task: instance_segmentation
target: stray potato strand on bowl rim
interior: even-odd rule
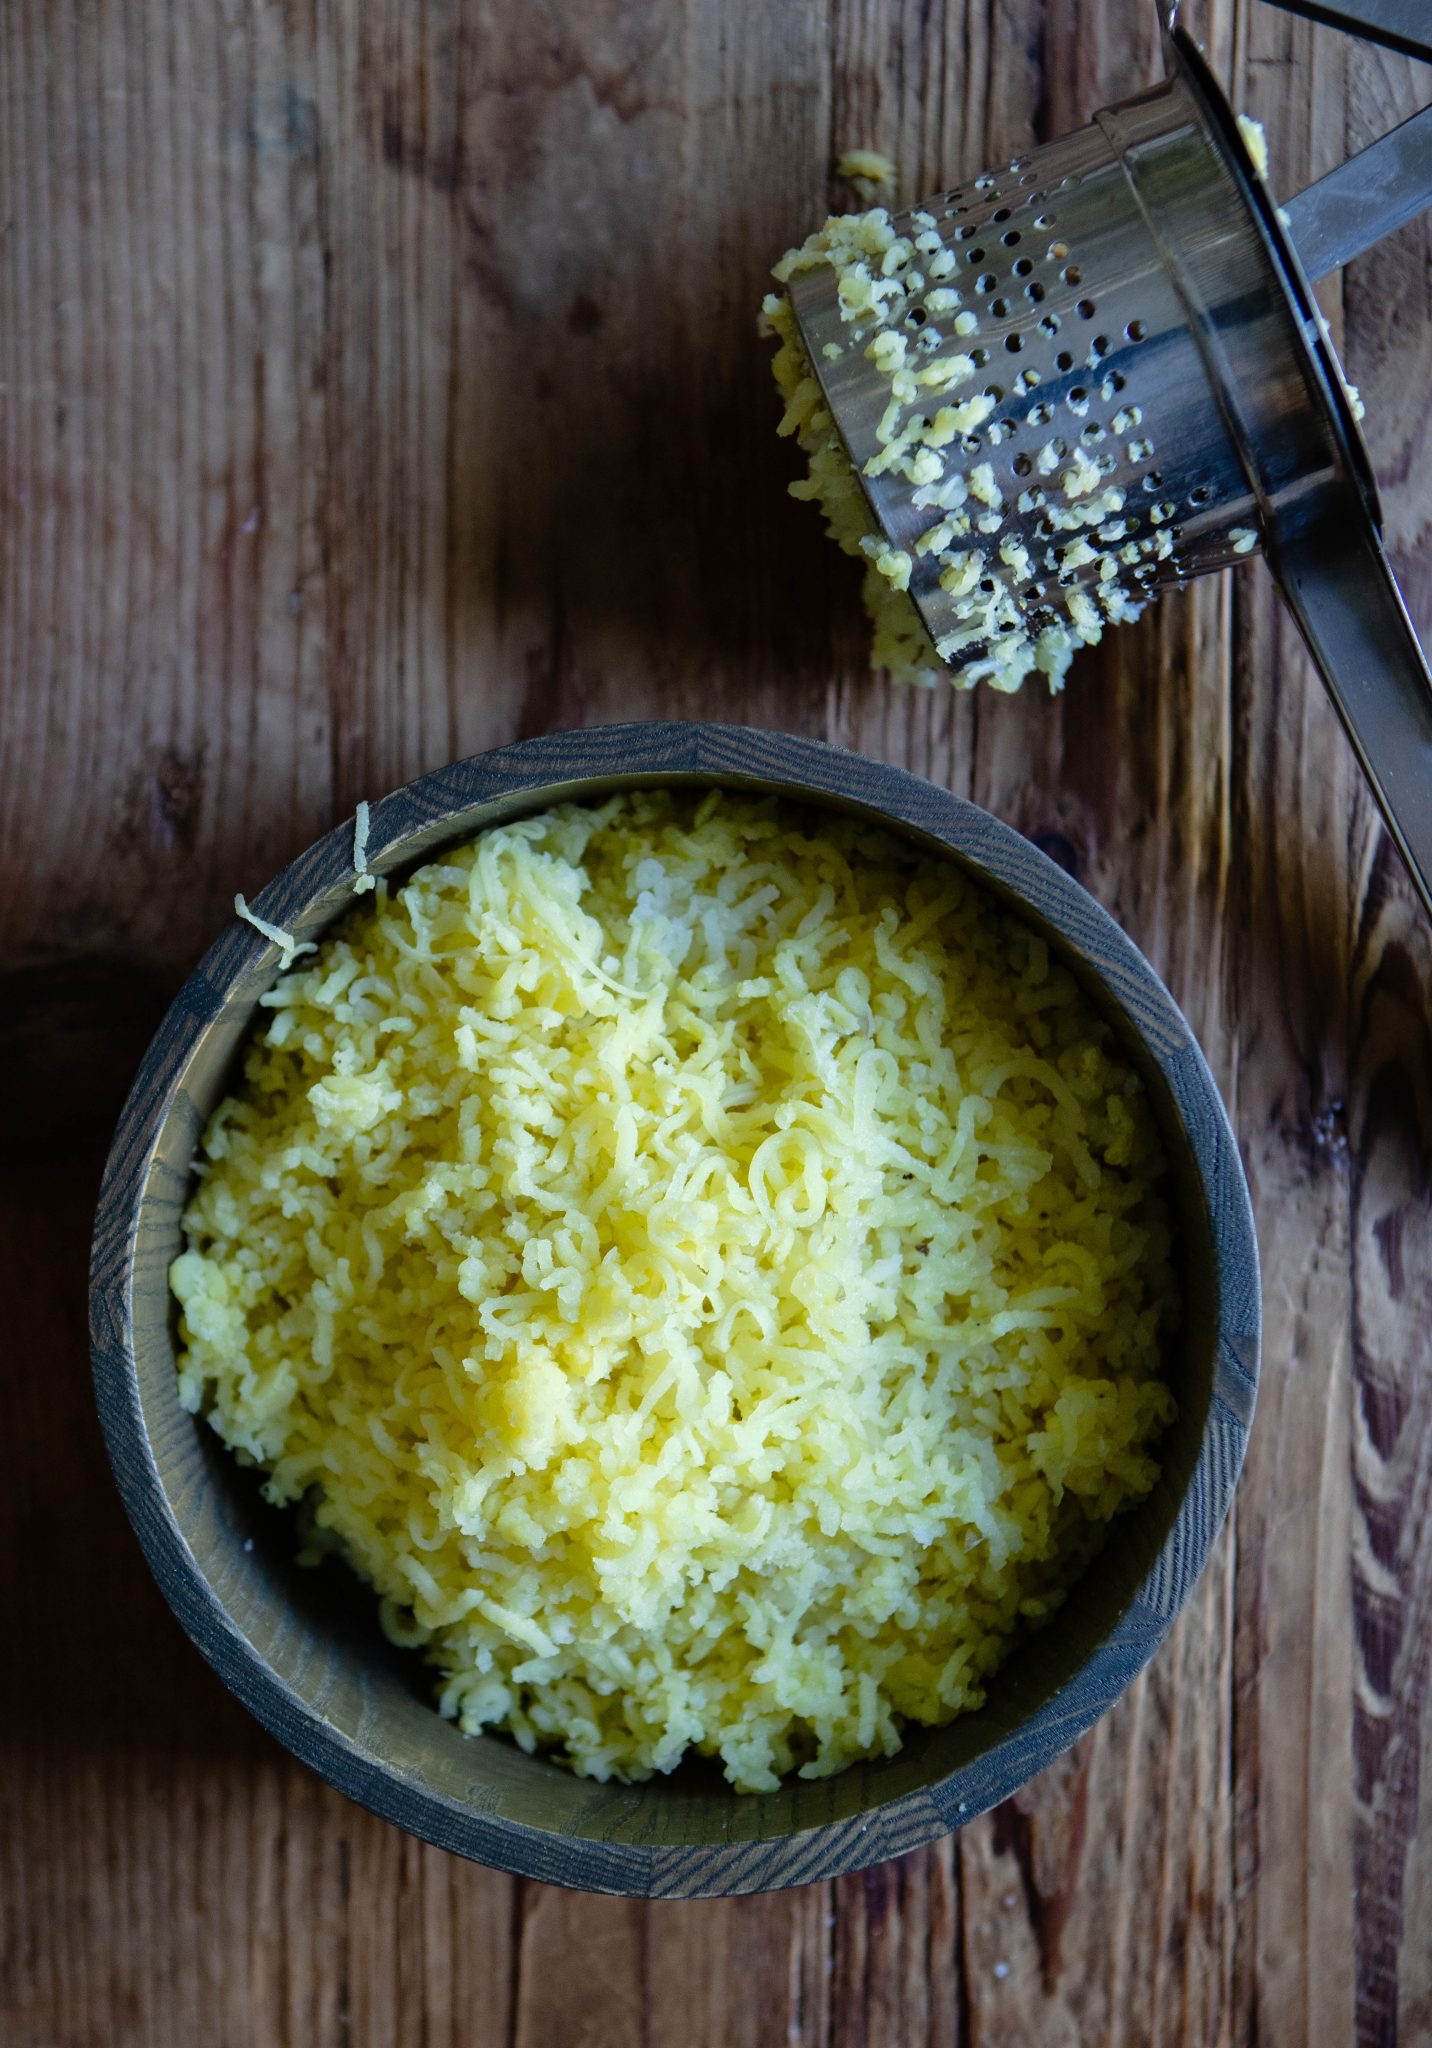
[[[1045,942],[952,868],[865,824],[735,795],[654,792],[547,810],[441,856],[391,894],[386,881],[270,993],[238,1087],[210,1121],[172,1283],[184,1312],[180,1392],[283,1502],[304,1501],[312,1545],[337,1547],[378,1591],[388,1632],[425,1650],[442,1672],[441,1707],[471,1733],[495,1726],[599,1779],[671,1770],[689,1750],[719,1757],[733,1786],[753,1792],[898,1749],[903,1722],[941,1723],[975,1704],[1020,1630],[1049,1614],[1122,1508],[1154,1483],[1153,1443],[1174,1410],[1158,1364],[1173,1297],[1160,1147],[1140,1083]]]

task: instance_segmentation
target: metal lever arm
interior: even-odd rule
[[[1346,30],[1365,39],[1377,42],[1412,57],[1432,61],[1432,20],[1426,0],[1272,0],[1274,4],[1313,21]]]
[[[1432,205],[1432,107],[1427,107],[1304,190],[1284,207],[1288,229],[1309,277],[1314,280],[1331,273]]]
[[[1274,564],[1285,601],[1294,613],[1428,914],[1432,916],[1432,678],[1378,535],[1369,524],[1358,520],[1354,529],[1328,533],[1324,522],[1282,552]]]

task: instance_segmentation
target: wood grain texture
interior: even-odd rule
[[[1065,127],[1154,73],[1151,10],[1106,0],[641,0],[568,7],[503,0],[12,1],[0,18],[0,933],[5,981],[4,1259],[11,1307],[0,1441],[4,1618],[27,1682],[0,1689],[0,2033],[23,2048],[103,2044],[712,2043],[1419,2043],[1432,2040],[1432,1550],[1429,1546],[1429,944],[1318,691],[1257,570],[1194,592],[1085,658],[1062,702],[900,694],[867,679],[853,590],[803,508],[789,503],[751,311],[770,258],[832,198],[832,153],[860,141],[895,155],[907,199]],[[362,795],[517,732],[652,714],[730,717],[843,740],[984,801],[1070,863],[1150,953],[1198,1029],[1239,1124],[1263,1237],[1267,1336],[1261,1416],[1222,1561],[1145,1681],[1017,1805],[895,1868],[766,1900],[644,1906],[566,1897],[417,1848],[291,1766],[202,1669],[150,1584],[104,1471],[84,1363],[84,1243],[107,1123],[158,1009],[228,911]],[[1424,634],[1432,624],[1432,242],[1422,226],[1355,264],[1329,306],[1362,390],[1400,569]],[[1267,121],[1283,191],[1425,99],[1427,74],[1243,0],[1208,0],[1197,19],[1240,103]],[[47,1597],[50,1582],[83,1588],[83,1629]]]

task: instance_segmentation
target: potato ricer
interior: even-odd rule
[[[1002,489],[1002,561],[1017,564],[1017,600],[1033,629],[1056,625],[1097,590],[1106,615],[1120,616],[1110,584],[1135,607],[1153,592],[1262,551],[1301,630],[1428,912],[1432,912],[1432,678],[1383,549],[1379,501],[1357,413],[1310,286],[1432,203],[1432,106],[1281,206],[1274,204],[1226,98],[1193,40],[1164,9],[1168,77],[1151,89],[1097,113],[1089,125],[897,216],[892,224],[925,252],[890,322],[912,349],[932,349],[958,300],[960,338],[993,407],[959,442],[970,465],[988,462]],[[910,594],[934,642],[949,644],[970,612],[921,541],[931,524],[929,501],[898,468],[878,463],[891,388],[841,303],[835,271],[818,265],[791,277],[791,307],[827,404],[884,537],[911,557]],[[1421,0],[1275,0],[1293,10],[1432,61],[1432,8]],[[1043,486],[1052,463],[1070,461],[1098,473],[1103,501],[1119,509],[1093,546],[1070,550],[1067,523]]]

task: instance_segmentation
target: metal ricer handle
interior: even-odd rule
[[[1310,279],[1316,280],[1332,273],[1415,217],[1432,202],[1432,106],[1428,106],[1288,201],[1284,209],[1286,226]]]
[[[1335,536],[1315,532],[1283,549],[1277,567],[1284,596],[1297,619],[1426,910],[1432,916],[1432,677],[1377,532],[1370,520]],[[1310,278],[1328,275],[1432,204],[1432,110],[1429,106],[1289,201],[1284,211],[1290,235]],[[1432,11],[1427,0],[1273,0],[1273,5],[1432,62]]]
[[[1432,204],[1432,109],[1429,105],[1287,202],[1284,211],[1288,229],[1309,277],[1317,280],[1346,264]],[[1311,20],[1336,27],[1432,63],[1432,8],[1427,0],[1271,0],[1273,4]]]
[[[1432,676],[1378,536],[1369,521],[1357,534],[1314,532],[1284,551],[1276,564],[1281,590],[1304,635],[1428,915],[1432,917]]]
[[[1343,29],[1366,40],[1376,42],[1411,57],[1432,61],[1432,28],[1426,0],[1271,0],[1274,4],[1315,22]]]
[[[1429,26],[1427,0],[1269,0],[1273,4],[1309,20],[1343,30],[1411,57],[1432,61],[1432,30]],[[1179,14],[1181,0],[1157,0],[1158,11],[1166,33],[1172,31]]]

